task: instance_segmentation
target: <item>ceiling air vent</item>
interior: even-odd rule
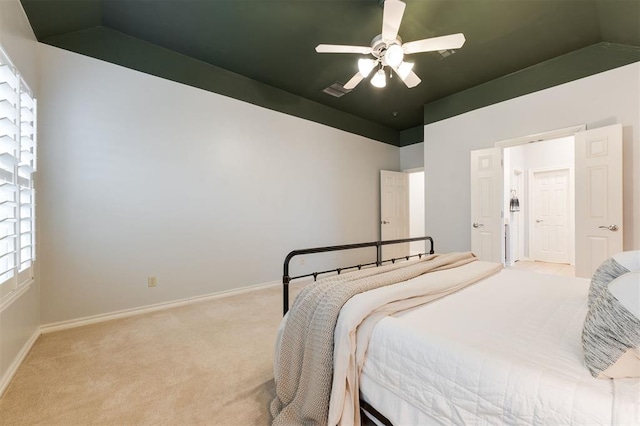
[[[440,50],[436,52],[440,55],[439,59],[443,59],[456,53],[456,51],[451,49],[446,49],[448,50]]]
[[[333,84],[324,89],[323,92],[334,97],[338,98],[351,91],[344,88],[342,84],[341,84],[337,82]]]

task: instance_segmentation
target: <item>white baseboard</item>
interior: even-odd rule
[[[206,301],[245,293],[282,284],[278,281],[258,284],[237,289],[228,290],[199,296],[154,304],[107,313],[46,324],[40,326],[40,332],[44,334],[62,330],[74,328],[86,325],[98,323],[116,319],[129,317],[157,311]]]
[[[18,369],[21,364],[29,352],[31,348],[41,333],[39,328],[37,328],[32,335],[24,345],[8,369],[0,379],[0,397],[2,396],[9,385],[11,381]]]

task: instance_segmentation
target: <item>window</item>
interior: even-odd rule
[[[35,192],[33,174],[36,168],[36,102],[31,91],[4,51],[0,47],[0,300],[33,279],[33,263],[35,259]]]

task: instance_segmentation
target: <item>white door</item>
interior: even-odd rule
[[[576,226],[576,276],[588,278],[603,261],[623,249],[623,225],[622,221],[623,205],[622,170],[622,125],[615,125],[576,133],[575,144],[575,185],[576,189],[575,200]]]
[[[409,176],[405,173],[381,170],[381,240],[385,241],[398,239],[409,238]],[[382,259],[398,258],[409,255],[409,243],[382,246]]]
[[[570,173],[568,168],[560,170],[533,172],[532,187],[532,218],[531,222],[532,236],[532,256],[535,260],[556,263],[570,263],[569,245],[571,233],[570,202]]]
[[[471,224],[471,251],[482,260],[497,262],[502,262],[504,244],[501,231],[502,221],[503,174],[501,163],[501,156],[502,152],[500,147],[480,150],[471,151]]]

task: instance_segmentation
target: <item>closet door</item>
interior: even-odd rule
[[[501,147],[471,151],[470,171],[471,179],[471,251],[482,260],[496,262],[503,262],[503,243],[501,229],[502,225],[503,183],[503,174],[501,162],[502,156]]]
[[[622,125],[618,124],[612,126],[604,127],[577,133],[575,139],[575,180],[576,186],[575,202],[576,224],[576,276],[589,278],[601,263],[614,254],[623,250],[623,221],[622,152]]]

